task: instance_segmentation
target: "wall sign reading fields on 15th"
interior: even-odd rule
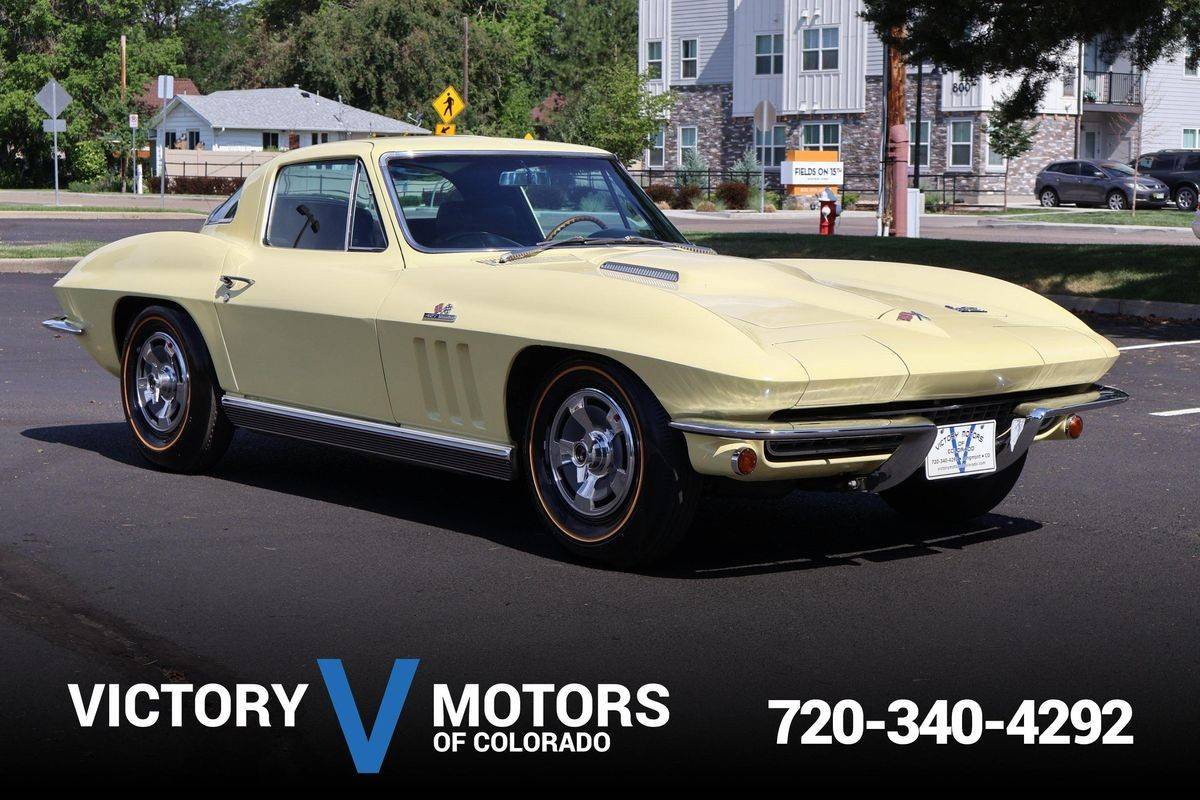
[[[782,161],[781,166],[780,182],[785,185],[821,186],[842,185],[844,181],[844,169],[843,162],[839,161],[818,162],[814,161]]]

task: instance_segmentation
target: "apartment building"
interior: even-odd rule
[[[849,180],[871,186],[878,167],[883,101],[884,47],[861,15],[861,0],[639,0],[638,59],[653,91],[672,91],[676,99],[668,119],[646,148],[643,165],[650,170],[677,168],[688,149],[695,149],[713,169],[726,169],[752,146],[766,166],[777,169],[787,150],[838,150]],[[1050,83],[1040,107],[1034,149],[1010,166],[1009,191],[1031,191],[1036,171],[1052,160],[1072,157],[1129,160],[1141,152],[1169,147],[1200,147],[1200,82],[1194,58],[1180,56],[1162,61],[1141,75],[1124,58],[1106,59],[1101,49],[1089,43],[1063,55],[1063,75]],[[910,164],[920,159],[922,175],[970,175],[977,188],[1001,186],[1005,160],[989,150],[985,124],[997,101],[1013,88],[1013,79],[972,80],[928,66],[921,80],[921,131],[916,131],[917,74],[909,69],[907,117],[910,129]],[[779,113],[778,125],[768,133],[754,131],[752,111],[763,98],[772,101]]]

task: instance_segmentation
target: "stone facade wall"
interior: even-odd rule
[[[986,113],[941,110],[942,78],[924,75],[922,90],[922,122],[930,122],[929,163],[921,166],[923,188],[945,200],[972,203],[999,203],[1005,183],[1003,169],[987,165]],[[729,169],[754,142],[752,118],[732,116],[732,84],[716,84],[673,87],[676,99],[665,134],[664,166],[668,169],[678,168],[678,127],[696,125],[698,148],[713,170]],[[788,128],[787,149],[801,149],[803,124],[835,121],[841,125],[840,155],[846,169],[846,189],[866,199],[878,190],[881,115],[883,106],[883,80],[881,76],[866,77],[864,113],[785,115],[778,120]],[[1008,192],[1032,193],[1036,173],[1050,161],[1073,156],[1076,118],[1069,115],[1042,115],[1032,151],[1013,162],[1009,170]],[[949,169],[949,124],[957,119],[972,122],[972,161],[969,168]],[[906,120],[916,122],[916,75],[908,75]]]

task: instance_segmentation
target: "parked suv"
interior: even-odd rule
[[[1172,197],[1181,210],[1192,211],[1197,209],[1198,198],[1200,198],[1200,150],[1180,150],[1164,150],[1140,156],[1137,161],[1138,171],[1142,174],[1148,174],[1167,184],[1170,189]]]
[[[1153,177],[1135,175],[1134,170],[1126,164],[1109,161],[1098,162],[1078,160],[1067,160],[1050,164],[1037,174],[1034,192],[1042,206],[1051,207],[1064,203],[1073,203],[1080,206],[1093,205],[1106,205],[1115,211],[1130,208],[1135,192],[1138,206],[1162,206],[1170,202],[1170,193],[1167,185]]]

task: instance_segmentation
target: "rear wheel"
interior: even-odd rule
[[[668,414],[636,376],[619,365],[574,358],[553,368],[541,385],[528,420],[523,448],[528,485],[547,530],[558,543],[577,556],[623,567],[643,565],[663,557],[683,540],[693,515],[701,481],[691,468],[682,435],[668,426]]]
[[[1041,191],[1039,197],[1041,205],[1045,207],[1055,207],[1059,205],[1060,201],[1057,192],[1051,188],[1046,188]]]
[[[1180,209],[1188,212],[1196,210],[1198,201],[1198,194],[1196,188],[1189,186],[1183,186],[1176,190],[1175,198],[1176,203]]]
[[[1129,205],[1129,199],[1123,191],[1117,190],[1113,190],[1108,195],[1106,199],[1106,204],[1109,209],[1118,211],[1125,210]]]
[[[212,374],[208,353],[200,333],[191,319],[177,310],[161,306],[151,306],[142,311],[130,325],[122,351],[122,398],[126,421],[143,456],[155,465],[179,472],[200,472],[215,464],[229,444],[233,429],[220,408],[218,388]]]
[[[1026,454],[1003,470],[982,476],[927,480],[922,469],[892,489],[885,490],[879,494],[895,511],[911,519],[932,522],[956,522],[968,520],[986,514],[1002,502],[1017,482],[1026,460]]]

